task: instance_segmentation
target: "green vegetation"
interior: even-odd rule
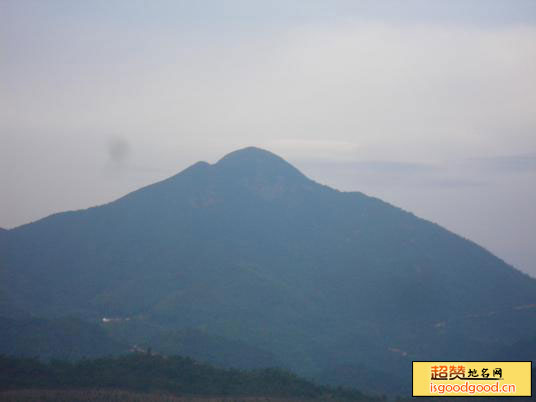
[[[312,399],[347,401],[379,401],[380,399],[366,396],[357,391],[316,385],[287,371],[276,369],[266,369],[247,371],[232,369],[220,369],[182,357],[166,357],[144,354],[132,354],[124,356],[95,359],[85,359],[75,362],[54,360],[48,363],[43,363],[36,359],[5,357],[0,357],[0,390],[27,389],[84,389],[117,389],[141,392],[164,392],[185,396],[199,395],[208,396],[247,396],[297,398],[305,400]]]

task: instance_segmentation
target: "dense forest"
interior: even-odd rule
[[[89,395],[103,389],[109,392],[128,391],[148,393],[163,392],[177,396],[188,397],[199,396],[216,398],[220,400],[230,397],[238,397],[289,398],[293,400],[326,400],[349,401],[381,401],[381,398],[366,396],[358,391],[317,385],[290,372],[274,368],[253,370],[223,369],[200,363],[188,358],[176,356],[168,357],[158,355],[137,353],[115,357],[110,357],[95,359],[84,359],[74,362],[62,360],[54,360],[43,362],[33,358],[0,357],[0,399],[5,400],[16,390],[28,390],[45,389],[78,391],[89,390]]]

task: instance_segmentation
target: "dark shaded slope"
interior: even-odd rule
[[[517,341],[510,345],[504,346],[500,348],[496,351],[495,360],[500,361],[502,360],[507,361],[525,361],[529,360],[536,364],[536,335],[532,334],[534,335],[527,336]]]

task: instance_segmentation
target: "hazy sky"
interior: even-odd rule
[[[343,190],[358,190],[378,197],[435,222],[482,245],[510,263],[536,277],[536,0],[270,1],[70,1],[0,0],[0,226],[11,228],[58,211],[83,208],[107,202],[137,188],[174,174],[198,160],[214,161],[236,148],[253,145],[275,151],[315,180]]]

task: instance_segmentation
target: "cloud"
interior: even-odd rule
[[[93,40],[87,23],[76,30],[60,25],[48,40],[46,30],[39,37],[39,50],[32,41],[27,53],[20,51],[3,62],[10,77],[8,88],[10,107],[3,112],[3,129],[25,131],[29,137],[66,131],[95,136],[110,132],[120,132],[133,142],[143,141],[148,154],[159,153],[173,158],[169,150],[181,149],[186,154],[199,153],[210,144],[214,156],[244,145],[270,145],[290,154],[310,152],[320,158],[352,158],[354,154],[368,159],[431,162],[451,157],[466,157],[503,153],[515,154],[536,147],[534,132],[536,117],[532,107],[536,101],[536,27],[532,25],[510,25],[493,28],[468,25],[365,21],[349,18],[344,21],[302,22],[271,31],[232,32],[227,35],[189,33],[167,26],[149,25],[144,32],[121,31],[105,24],[99,32],[100,37],[110,38],[105,47]],[[60,36],[62,47],[46,45]],[[23,54],[32,54],[31,62],[23,58]]]
[[[450,163],[433,164],[425,163],[416,163],[396,161],[377,161],[373,160],[351,161],[344,161],[306,159],[299,161],[299,166],[314,177],[337,177],[342,180],[342,188],[349,190],[366,187],[374,189],[399,188],[441,188],[445,189],[454,188],[463,188],[484,186],[489,184],[489,178],[470,175],[467,171],[461,170],[454,164]],[[348,186],[352,183],[354,188]]]
[[[326,140],[290,139],[282,139],[273,141],[267,143],[267,147],[275,152],[290,158],[297,159],[310,159],[336,161],[343,160],[354,160],[359,154],[359,146],[351,142],[344,141]]]
[[[351,168],[363,171],[363,170],[380,173],[383,172],[393,172],[414,174],[417,173],[436,173],[440,168],[435,165],[419,163],[414,163],[395,161],[361,161],[359,162],[355,162],[350,165]]]
[[[494,172],[511,173],[536,172],[536,154],[518,154],[516,155],[507,155],[490,157],[476,158],[468,160],[467,163],[470,166],[488,170],[493,170]]]

